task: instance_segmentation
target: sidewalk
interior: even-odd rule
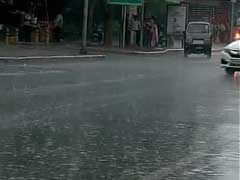
[[[0,43],[0,61],[14,61],[19,60],[17,61],[26,60],[39,60],[46,59],[50,60],[63,59],[79,59],[77,60],[86,59],[99,58],[103,58],[106,56],[101,54],[97,54],[94,52],[90,52],[90,53],[86,55],[82,55],[78,52],[80,52],[80,47],[78,44],[74,45],[64,44],[51,44],[47,45],[43,44],[18,44],[14,46],[12,45],[7,46],[2,43],[1,45]]]
[[[88,47],[88,55],[81,55],[80,52],[81,47],[81,43],[77,42],[73,42],[71,43],[67,43],[51,44],[47,45],[43,44],[18,44],[15,46],[7,46],[0,42],[0,60],[7,60],[5,59],[14,60],[39,59],[60,59],[65,58],[63,59],[72,58],[94,58],[105,57],[104,53],[105,54],[110,53],[114,53],[132,55],[141,55],[162,54],[174,51],[183,51],[183,49],[173,49],[157,48],[153,49],[139,48],[125,48],[125,49],[114,47],[92,46]],[[223,44],[218,44],[213,46],[213,51],[221,51],[225,45]]]

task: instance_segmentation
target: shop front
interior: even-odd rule
[[[63,18],[60,18],[61,22],[59,24],[59,18],[57,23],[57,17],[63,17],[59,12],[59,5],[54,5],[53,1],[43,0],[26,0],[24,1],[14,1],[4,2],[0,1],[0,34],[1,41],[5,41],[5,39],[7,43],[9,38],[15,37],[16,41],[38,43],[48,43],[51,41],[57,41],[55,37],[56,37],[55,29],[57,24],[62,26],[63,22]]]
[[[225,43],[229,41],[230,33],[230,19],[231,5],[230,1],[225,0],[221,1],[213,0],[200,0],[202,1],[196,0],[185,0],[181,2],[183,3],[181,4],[186,4],[188,7],[188,22],[197,21],[202,21],[209,22],[212,24],[213,30],[213,41],[216,43]]]

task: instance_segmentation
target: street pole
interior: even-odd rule
[[[141,30],[140,43],[140,47],[143,48],[143,44],[144,34],[144,28],[143,30],[144,26],[144,4],[142,5],[141,14]]]
[[[87,34],[88,18],[88,8],[89,0],[84,0],[84,9],[83,18],[83,22],[82,37],[82,46],[80,52],[82,54],[87,54],[86,45],[87,47]]]
[[[122,44],[122,48],[126,48],[125,47],[126,42],[125,44],[126,35],[126,22],[127,18],[126,20],[127,10],[127,6],[124,5],[122,8],[123,8],[123,35]]]
[[[231,29],[230,34],[231,32],[230,37],[230,41],[233,41],[234,37],[234,13],[236,0],[231,0]]]

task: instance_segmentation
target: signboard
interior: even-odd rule
[[[230,2],[230,0],[221,0],[223,1],[217,0],[219,1],[215,0],[183,0],[185,1],[181,1],[181,2],[197,5],[205,5],[209,7],[210,6],[219,6],[220,4],[225,2],[226,3]]]
[[[179,4],[180,4],[181,0],[166,0],[166,2],[170,3]]]
[[[108,0],[108,4],[123,5],[129,5],[138,6],[143,5],[144,1],[145,0]]]
[[[182,35],[185,30],[186,24],[187,11],[187,7],[185,6],[176,6],[172,5],[174,6],[168,6],[168,13],[167,30],[167,34],[170,35],[176,35],[180,34]]]

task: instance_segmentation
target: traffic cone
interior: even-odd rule
[[[235,79],[240,78],[240,72],[239,71],[235,71],[234,73],[234,77]]]

